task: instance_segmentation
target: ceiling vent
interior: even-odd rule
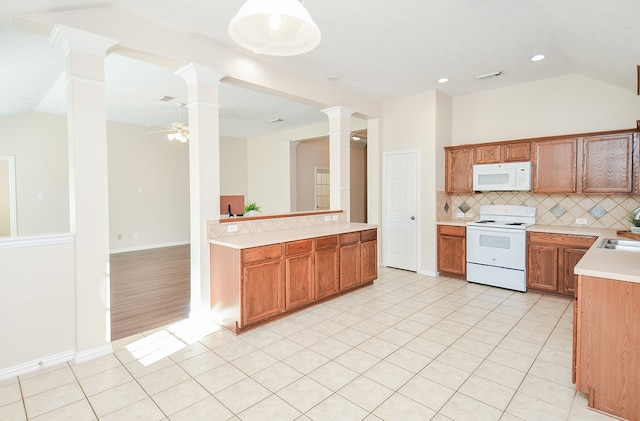
[[[482,80],[500,76],[502,73],[501,71],[498,71],[494,72],[481,75],[475,76],[475,79],[478,80]]]

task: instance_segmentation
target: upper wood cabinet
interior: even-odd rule
[[[565,139],[534,141],[532,144],[533,153],[532,166],[532,188],[535,193],[575,193],[577,190],[577,177],[576,173],[577,169],[577,151],[578,139],[572,138]]]
[[[606,136],[584,137],[583,142],[582,179],[582,192],[587,193],[631,193],[633,189],[633,174],[632,170],[634,133],[624,133]]]
[[[474,153],[474,164],[482,164],[499,163],[501,160],[501,145],[487,145],[485,146],[476,146]]]
[[[477,145],[475,146],[474,157],[474,164],[486,164],[506,162],[517,162],[530,161],[531,155],[531,141],[526,141],[524,142],[507,142],[499,144]]]
[[[530,161],[531,157],[531,142],[527,141],[528,142],[509,143],[502,145],[501,150],[501,162],[517,162]]]
[[[474,146],[467,146],[465,147],[449,147],[445,148],[445,188],[447,193],[469,193],[473,192],[473,180]]]

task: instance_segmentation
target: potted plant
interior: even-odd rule
[[[248,202],[245,206],[245,211],[244,215],[246,216],[250,216],[255,215],[260,212],[261,208],[257,204],[256,202]]]
[[[632,224],[631,231],[631,232],[635,233],[640,234],[640,208],[639,208],[635,210],[635,211],[628,215],[628,221]]]

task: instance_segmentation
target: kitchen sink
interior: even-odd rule
[[[640,252],[640,241],[636,240],[609,239],[605,239],[600,246],[600,248],[604,248],[608,249],[628,251]]]

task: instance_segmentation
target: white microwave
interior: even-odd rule
[[[478,164],[473,166],[473,191],[531,191],[531,162],[511,162],[509,163],[487,164]]]

